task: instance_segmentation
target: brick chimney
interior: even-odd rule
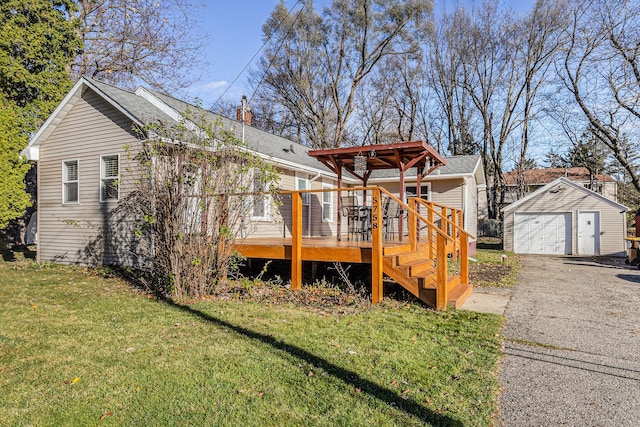
[[[251,108],[247,105],[247,101],[246,96],[243,95],[241,105],[237,107],[236,111],[237,115],[237,121],[243,123],[248,126],[252,126],[252,112]],[[244,111],[244,118],[243,115],[243,109]]]

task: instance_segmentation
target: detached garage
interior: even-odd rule
[[[626,221],[625,214],[628,208],[565,178],[559,178],[521,199],[503,208],[504,220],[504,249],[521,254],[577,255],[611,255],[624,256],[626,247],[624,240],[626,229]]]

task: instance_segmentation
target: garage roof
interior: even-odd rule
[[[503,208],[503,212],[511,211],[529,200],[547,192],[558,193],[562,191],[564,187],[562,186],[569,186],[583,192],[588,195],[596,198],[614,207],[618,208],[622,213],[630,210],[628,207],[609,199],[595,192],[590,190],[579,184],[573,182],[563,177],[561,177],[544,186],[531,193],[525,197]]]

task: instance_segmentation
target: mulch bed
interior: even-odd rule
[[[469,273],[470,282],[474,284],[474,286],[494,286],[502,280],[503,278],[511,273],[511,266],[506,264],[500,263],[490,264],[492,263],[487,263],[483,264],[478,264],[470,266]]]

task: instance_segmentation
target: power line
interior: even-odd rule
[[[263,43],[260,47],[230,84],[216,100],[213,105],[218,105],[219,102],[243,74],[259,54],[270,41],[272,37],[277,31],[274,31]],[[283,19],[278,25],[277,29],[278,31],[285,21],[291,14],[294,8],[299,4],[300,4],[301,0],[297,0],[292,7],[288,10],[287,15]],[[299,11],[290,27],[278,46],[278,50],[284,40],[288,35],[301,12]],[[257,89],[260,85],[264,78],[264,74],[250,99],[251,102]],[[270,67],[272,63],[270,61],[267,71]]]

